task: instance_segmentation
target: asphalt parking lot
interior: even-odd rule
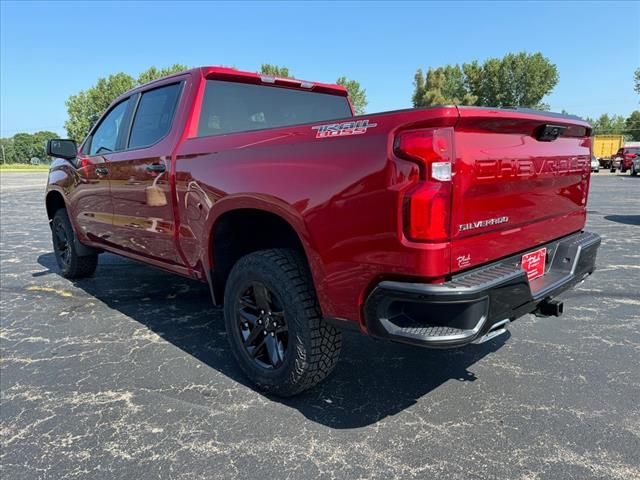
[[[1,298],[0,457],[3,479],[104,479],[313,478],[596,479],[640,479],[640,178],[601,174],[592,176],[588,227],[603,236],[596,274],[565,298],[565,315],[559,319],[524,317],[512,325],[509,334],[482,345],[456,350],[432,351],[379,342],[353,334],[346,335],[339,367],[327,381],[301,396],[283,401],[259,394],[248,385],[231,358],[219,309],[211,307],[205,286],[111,255],[102,255],[96,277],[73,283],[58,276],[42,199],[46,173],[1,174],[0,219]]]

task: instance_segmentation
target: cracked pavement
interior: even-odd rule
[[[225,335],[221,310],[211,306],[206,286],[109,254],[102,255],[95,277],[73,283],[59,276],[52,251],[43,198],[46,173],[2,173],[0,200],[1,317],[0,332],[0,462],[3,479],[87,479],[332,478],[572,479],[640,479],[640,177],[593,175],[589,204],[588,228],[603,236],[596,273],[577,289],[565,295],[565,314],[558,319],[526,316],[511,324],[510,333],[484,344],[459,350],[428,350],[374,341],[358,334],[346,334],[341,359],[333,375],[319,386],[293,399],[279,400],[254,391],[233,362]]]

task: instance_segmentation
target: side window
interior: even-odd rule
[[[162,138],[169,132],[175,112],[177,106],[177,102],[181,87],[181,83],[176,83],[151,90],[143,93],[140,99],[132,126],[129,144],[129,148],[139,148],[149,146],[155,143]]]
[[[129,101],[129,98],[120,103],[110,111],[93,133],[89,150],[89,156],[98,155],[115,151],[118,137]]]

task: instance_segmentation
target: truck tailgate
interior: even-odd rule
[[[460,108],[460,117],[455,129],[455,158],[454,165],[451,226],[451,272],[463,270],[525,250],[533,250],[535,246],[580,230],[584,225],[586,217],[586,203],[589,185],[591,138],[588,124],[570,117],[518,111]]]

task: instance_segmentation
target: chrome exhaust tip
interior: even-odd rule
[[[475,344],[481,344],[486,342],[490,340],[507,332],[507,327],[510,322],[509,318],[504,320],[497,322],[493,324],[490,330],[483,336],[476,339],[471,343]]]

